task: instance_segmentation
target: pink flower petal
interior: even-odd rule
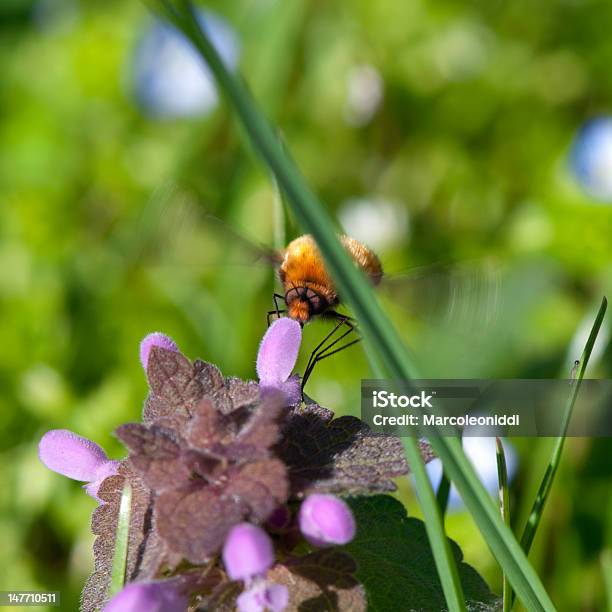
[[[274,612],[281,612],[288,606],[289,594],[287,587],[283,585],[270,583],[261,579],[239,596],[236,601],[239,612],[263,612],[267,610]]]
[[[180,352],[176,344],[170,337],[160,332],[154,332],[147,335],[141,342],[139,351],[140,361],[144,370],[146,372],[151,349],[155,346],[176,352]]]
[[[356,529],[354,518],[350,509],[344,501],[332,495],[324,494],[312,494],[302,503],[299,513],[299,523],[302,534],[312,545],[320,547],[339,544],[340,545],[348,543],[353,539]]]
[[[257,358],[256,371],[262,384],[274,386],[287,380],[291,373],[296,363],[302,336],[301,325],[296,321],[285,316],[273,322],[268,329],[261,342]]]
[[[186,612],[189,601],[187,597],[180,593],[172,580],[164,581],[159,581],[130,583],[114,596],[104,608],[104,612]]]
[[[269,609],[273,612],[281,612],[288,606],[289,596],[288,588],[283,585],[271,583],[268,583],[266,591],[266,603]]]
[[[39,458],[46,467],[56,472],[73,479],[81,481],[90,481],[95,480],[98,469],[108,461],[107,455],[102,448],[93,442],[68,430],[51,430],[44,434],[39,443]]]
[[[300,379],[298,375],[291,375],[289,379],[283,382],[271,384],[269,383],[260,383],[260,392],[262,396],[269,391],[276,393],[280,391],[284,394],[286,403],[289,406],[297,406],[301,401],[302,397],[302,393]]]
[[[231,530],[224,544],[222,555],[224,564],[229,577],[234,580],[248,580],[253,577],[265,573],[274,562],[274,553],[271,539],[263,529],[249,523],[244,522],[237,525]]]

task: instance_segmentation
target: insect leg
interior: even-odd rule
[[[330,352],[324,352],[322,351],[316,355],[311,365],[310,372],[314,369],[314,365],[323,359],[333,355],[361,341],[362,340],[361,336],[351,341],[346,344],[339,347]],[[353,329],[348,331],[354,331]]]
[[[326,341],[330,339],[345,322],[343,319],[338,318],[337,322],[335,326],[312,351],[308,362],[305,371],[306,373],[309,369],[312,361],[314,357],[321,348],[325,343]]]
[[[321,352],[315,355],[311,363],[310,367],[306,370],[302,379],[302,390],[310,377],[317,363],[323,359],[339,352],[361,341],[361,338],[359,337],[343,345],[328,353]]]
[[[281,310],[280,311],[277,300],[279,299],[279,298],[284,301],[285,297],[284,296],[274,292],[273,297],[274,304],[277,314],[281,315],[280,314],[280,312],[285,312]]]
[[[280,318],[281,313],[285,313],[287,311],[284,309],[279,309],[279,305],[277,300],[280,299],[285,300],[284,296],[277,293],[273,293],[274,308],[275,309],[267,312],[267,326],[270,327],[270,319],[271,315],[275,314],[277,319]]]
[[[339,323],[333,330],[334,333],[341,325],[345,325],[349,328],[332,342],[321,349],[321,342],[311,355],[302,379],[302,390],[313,371],[316,363],[353,345],[360,341],[360,337],[353,340],[332,350],[331,349],[352,332],[358,333],[354,324],[343,315],[339,315]],[[328,334],[327,339],[330,335]]]
[[[356,327],[356,320],[355,318],[345,314],[342,314],[334,310],[328,310],[322,315],[328,318],[332,318],[337,320],[342,319],[351,322]]]
[[[284,309],[276,309],[267,312],[267,326],[269,327],[271,323],[270,319],[272,315],[276,315],[277,318],[280,318],[281,313],[285,313],[287,311]]]
[[[312,354],[306,369],[311,371],[314,367],[314,362],[320,360],[345,348],[351,344],[353,344],[362,339],[359,337],[348,345],[338,348],[333,351],[329,352],[332,348],[348,335],[352,332],[358,333],[357,332],[354,326],[348,321],[342,321],[342,324],[347,324],[348,329],[332,342],[322,349],[320,350],[315,349]]]
[[[345,337],[350,331],[356,327],[355,319],[347,315],[341,314],[333,310],[331,310],[326,313],[326,318],[333,318],[338,322],[334,328],[312,351],[306,367],[305,372],[309,370],[312,361],[318,353],[324,353]],[[338,329],[345,324],[350,328],[347,331],[325,348],[321,349],[324,343],[333,336]]]

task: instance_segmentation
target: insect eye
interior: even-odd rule
[[[318,312],[321,306],[321,299],[319,295],[314,290],[309,290],[307,294],[307,299],[309,303],[310,310],[315,313]]]

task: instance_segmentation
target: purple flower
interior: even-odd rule
[[[302,337],[301,325],[296,321],[287,317],[283,317],[274,321],[265,334],[261,342],[257,358],[256,370],[260,381],[260,388],[264,391],[268,389],[279,389],[285,394],[290,405],[298,404],[301,399],[301,390],[297,376],[290,376],[297,360]]]
[[[75,480],[84,481],[90,483],[84,486],[88,494],[96,499],[99,486],[106,477],[117,473],[118,461],[109,460],[103,449],[93,442],[68,430],[51,430],[44,434],[39,443],[39,457],[42,463],[51,470]]]
[[[267,610],[274,612],[282,612],[287,606],[289,598],[288,590],[286,586],[268,582],[264,580],[258,580],[247,590],[242,593],[237,599],[237,605],[239,612],[263,612]]]
[[[353,514],[346,503],[333,495],[323,494],[312,494],[302,503],[299,513],[299,521],[300,529],[306,540],[314,546],[321,547],[338,544],[346,544],[354,538],[356,528]]]
[[[104,612],[186,612],[189,601],[187,597],[178,590],[176,581],[169,580],[165,581],[137,582],[126,585],[121,591],[114,596],[104,608]]]
[[[68,430],[51,430],[44,434],[39,443],[39,457],[46,467],[56,472],[73,479],[83,481],[89,481],[94,480],[99,467],[109,459],[103,449],[93,442]]]
[[[274,554],[272,541],[263,529],[249,523],[245,522],[237,525],[231,530],[225,541],[222,554],[225,567],[230,579],[248,581],[257,576],[263,575],[272,565],[274,561]]]
[[[241,580],[245,582],[246,589],[237,599],[237,605],[239,612],[263,612],[268,609],[274,612],[282,612],[287,605],[289,595],[286,587],[268,582],[264,578],[266,572],[274,564],[274,553],[272,541],[264,530],[252,524],[244,522],[237,525],[233,528],[226,539],[222,553],[223,560],[228,576],[233,580]]]
[[[141,341],[139,353],[140,361],[145,372],[147,371],[148,360],[151,350],[154,346],[162,348],[170,351],[179,352],[179,350],[173,339],[166,335],[160,332],[154,332],[149,334]]]

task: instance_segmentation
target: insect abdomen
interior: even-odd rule
[[[364,245],[358,241],[346,235],[341,235],[340,240],[343,245],[357,265],[365,272],[374,285],[378,285],[383,277],[383,270],[378,256]]]

